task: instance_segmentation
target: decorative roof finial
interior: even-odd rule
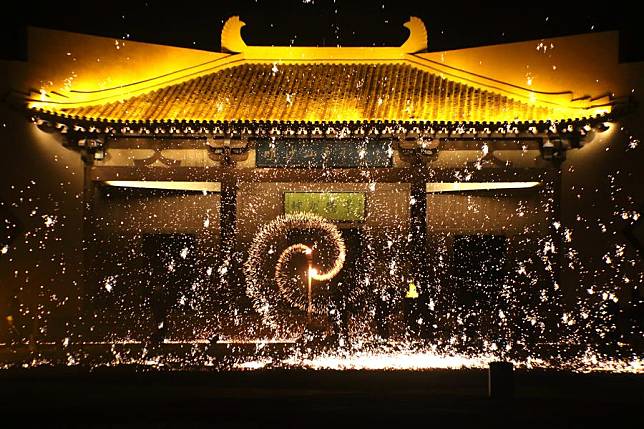
[[[426,28],[422,20],[417,17],[411,16],[409,20],[404,25],[404,27],[408,28],[410,32],[408,39],[401,46],[404,52],[413,53],[426,50],[428,45],[428,40]]]
[[[221,35],[221,47],[224,52],[239,53],[246,50],[247,46],[241,36],[241,28],[246,24],[240,20],[239,16],[231,16],[224,24]]]

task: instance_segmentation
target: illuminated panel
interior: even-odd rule
[[[432,182],[426,184],[426,192],[430,193],[447,192],[471,191],[484,190],[511,189],[533,188],[541,185],[541,183],[539,182]]]
[[[365,217],[365,194],[360,192],[284,192],[284,214],[290,214],[300,212],[308,212],[316,214],[332,221],[344,221],[349,222],[364,221]]]
[[[135,188],[141,188],[167,190],[194,191],[221,192],[221,182],[202,182],[180,181],[105,181],[103,183],[109,186]]]

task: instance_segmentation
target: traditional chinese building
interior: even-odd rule
[[[84,299],[81,312],[97,338],[142,338],[148,323],[164,327],[168,338],[205,338],[215,329],[228,337],[243,336],[254,322],[253,309],[245,295],[241,269],[249,245],[259,228],[282,214],[300,211],[319,213],[341,228],[347,247],[347,263],[336,283],[359,284],[373,293],[349,318],[371,317],[373,331],[392,336],[407,322],[411,331],[427,336],[478,335],[477,324],[496,324],[503,295],[512,307],[551,305],[538,297],[558,294],[565,234],[560,227],[562,165],[568,153],[590,145],[629,109],[629,101],[609,92],[595,90],[582,78],[575,87],[575,72],[569,67],[565,79],[544,78],[546,90],[538,84],[545,66],[537,64],[528,72],[513,65],[512,48],[520,58],[524,51],[518,45],[443,53],[427,53],[428,37],[422,20],[412,17],[406,24],[410,37],[399,47],[275,47],[247,45],[240,34],[244,23],[234,16],[225,23],[221,36],[222,53],[180,52],[149,45],[128,47],[139,62],[98,57],[111,72],[72,76],[63,88],[35,90],[27,98],[29,114],[40,130],[59,136],[64,146],[82,154],[83,265],[88,271],[78,286]],[[502,285],[533,287],[509,300]],[[148,259],[163,260],[164,271],[157,271]],[[252,335],[265,335],[259,326]]]

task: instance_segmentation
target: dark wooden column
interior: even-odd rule
[[[83,196],[81,235],[81,249],[82,257],[81,276],[78,288],[78,315],[76,331],[84,340],[92,340],[88,336],[91,334],[90,327],[93,319],[92,316],[93,309],[91,299],[91,295],[95,289],[97,282],[97,268],[95,263],[96,255],[96,248],[97,244],[95,207],[96,201],[96,184],[91,178],[92,162],[85,159],[84,171]]]
[[[562,175],[561,164],[557,163],[555,166],[555,171],[553,172],[551,181],[553,202],[552,213],[553,221],[551,225],[555,249],[554,274],[554,281],[561,286],[561,277],[564,261],[564,255],[565,253],[563,235],[564,237],[564,226],[562,220],[561,205],[562,191],[561,193],[562,183]],[[555,221],[559,228],[555,227]]]
[[[427,229],[427,219],[426,221],[427,210],[426,184],[424,180],[416,180],[411,183],[410,202],[410,231],[412,235],[412,244],[411,249],[413,253],[413,259],[417,262],[425,262]],[[420,266],[415,267],[420,269]]]
[[[411,264],[410,273],[412,277],[420,295],[418,299],[408,300],[407,304],[415,308],[407,310],[412,320],[408,320],[408,331],[414,336],[424,333],[430,334],[426,325],[431,320],[431,315],[426,314],[428,310],[426,305],[429,293],[428,274],[427,237],[427,208],[426,185],[424,177],[420,176],[414,179],[411,183],[410,200],[410,228],[411,240],[409,248],[410,256],[409,260]],[[425,326],[420,326],[416,323],[419,315],[423,318]]]
[[[221,239],[220,252],[221,263],[227,266],[227,270],[222,279],[229,287],[233,286],[240,268],[239,264],[235,259],[235,253],[237,237],[236,220],[237,188],[237,180],[232,169],[222,177],[221,186],[220,213],[220,235]]]
[[[549,312],[551,320],[549,324],[551,328],[547,334],[553,342],[560,340],[560,337],[563,332],[559,327],[562,323],[563,309],[565,302],[564,295],[566,291],[562,284],[562,272],[565,261],[564,254],[565,256],[564,224],[562,220],[561,206],[562,190],[562,170],[560,161],[554,161],[554,167],[550,175],[549,184],[551,188],[552,205],[551,212],[550,232],[555,252],[552,258],[553,270],[553,274],[552,281],[558,285],[558,290],[554,291],[554,285],[549,285],[550,290],[550,294],[554,295],[551,299],[552,304],[550,305]],[[564,324],[564,329],[568,328]]]

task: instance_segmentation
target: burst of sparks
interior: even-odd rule
[[[337,227],[320,216],[310,213],[295,213],[280,216],[263,227],[255,236],[251,245],[245,267],[247,282],[247,293],[254,301],[257,309],[267,317],[271,317],[268,313],[272,307],[270,302],[275,300],[270,296],[270,289],[266,286],[267,277],[262,268],[262,261],[269,252],[271,246],[275,239],[283,236],[291,229],[314,231],[331,244],[333,248],[334,258],[329,269],[325,271],[308,272],[314,280],[323,282],[331,279],[336,276],[343,267],[346,256],[345,244]],[[275,266],[274,277],[279,289],[290,304],[304,311],[303,304],[289,298],[287,278],[283,270],[295,253],[312,253],[313,249],[303,244],[298,243],[288,247],[281,253]]]

